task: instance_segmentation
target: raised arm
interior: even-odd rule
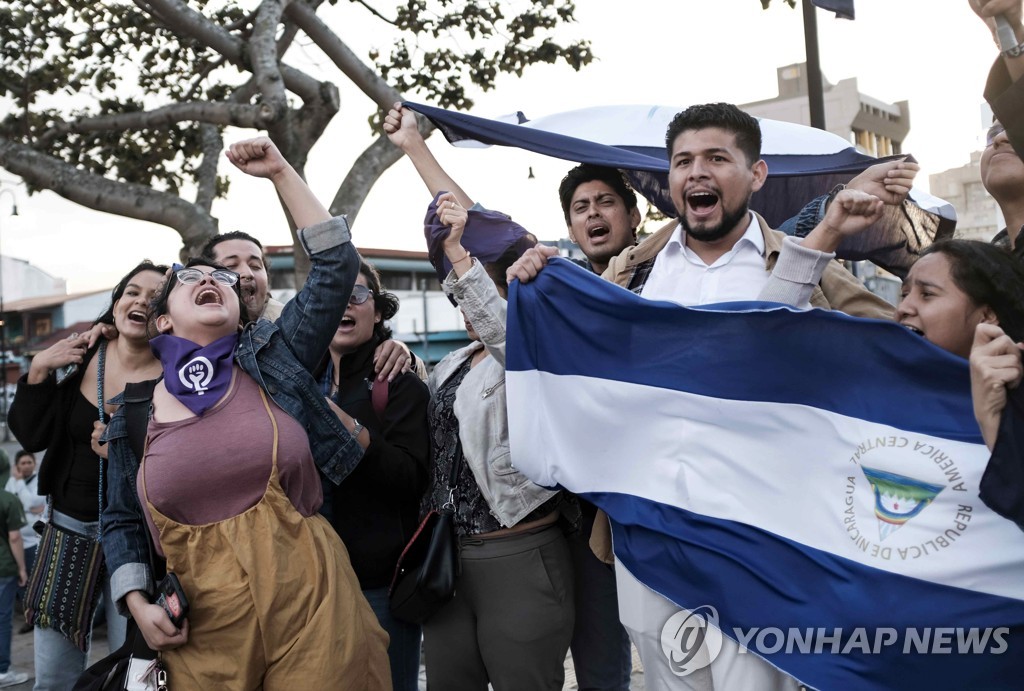
[[[991,69],[984,89],[984,97],[990,105],[996,118],[1004,128],[1008,139],[1017,155],[1024,158],[1024,62],[1024,26],[1022,22],[1022,0],[969,0],[971,6],[996,37],[994,16],[1003,15],[1013,32],[1018,47],[1009,54],[1000,52]]]
[[[444,253],[454,269],[444,281],[444,288],[453,296],[492,356],[504,367],[505,361],[506,321],[507,303],[480,261],[473,258],[461,243],[463,232],[468,221],[468,211],[449,193],[438,198],[437,215],[442,224],[450,226],[450,233],[443,243]]]
[[[412,162],[432,197],[443,191],[451,192],[460,205],[468,209],[473,206],[474,202],[440,165],[428,147],[417,126],[416,114],[396,102],[385,118],[383,128],[392,143],[406,154]]]
[[[787,237],[768,282],[759,295],[759,299],[793,305],[800,308],[807,308],[814,288],[820,281],[842,239],[863,231],[880,218],[883,210],[883,203],[878,197],[852,189],[840,191],[829,206],[825,216],[802,242],[792,237]]]
[[[352,245],[348,226],[344,217],[333,218],[269,138],[259,137],[232,144],[226,154],[233,164],[247,174],[271,180],[297,226],[300,243],[311,259],[311,270],[303,287],[285,307],[278,321],[281,333],[288,346],[307,370],[312,372],[326,351],[336,327],[342,316],[358,270],[359,255]]]
[[[301,228],[331,219],[331,215],[311,191],[307,184],[288,162],[274,143],[267,137],[258,137],[233,143],[226,152],[227,158],[238,168],[247,174],[271,180],[297,227]]]
[[[1000,47],[1001,59],[1009,75],[1011,81],[1018,81],[1024,74],[1024,50],[1016,51],[1017,55],[1005,53],[998,41],[998,28],[996,22],[996,17],[1000,16],[1004,18],[1009,29],[1013,32],[1017,47],[1024,45],[1024,24],[1022,20],[1022,0],[969,0],[970,6],[992,32],[993,38]]]

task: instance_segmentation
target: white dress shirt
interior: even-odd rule
[[[751,212],[746,231],[733,247],[709,266],[692,250],[685,245],[685,233],[679,223],[668,242],[657,255],[654,265],[641,293],[644,298],[672,301],[684,306],[689,306],[756,299],[770,276],[765,267],[765,244],[759,225]]]

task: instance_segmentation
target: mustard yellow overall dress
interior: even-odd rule
[[[168,670],[171,689],[236,690],[288,690],[325,689],[378,691],[391,689],[386,635],[361,592],[343,543],[322,515],[304,517],[296,510],[278,481],[278,426],[263,389],[259,390],[274,429],[272,470],[264,495],[255,505],[238,515],[206,525],[183,525],[162,514],[149,500],[145,487],[145,460],[140,475],[145,502],[158,531],[168,570],[177,575],[190,602],[188,644],[163,654]]]

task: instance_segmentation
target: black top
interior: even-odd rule
[[[52,495],[53,504],[61,511],[78,520],[89,522],[98,520],[99,510],[98,490],[100,477],[100,459],[91,447],[91,435],[98,417],[98,411],[95,401],[91,402],[76,388],[77,396],[73,396],[73,401],[68,419],[68,430],[71,441],[70,465],[66,482],[54,488]]]
[[[412,372],[400,374],[388,385],[388,397],[383,419],[379,419],[373,408],[370,391],[374,378],[372,356],[378,342],[373,339],[355,352],[342,358],[340,364],[340,388],[331,398],[337,405],[367,428],[371,441],[355,470],[339,486],[324,482],[324,514],[338,533],[348,550],[353,568],[363,589],[381,588],[390,584],[398,558],[417,528],[420,499],[425,489],[429,456],[429,434],[426,416],[429,392],[425,384]]]
[[[88,364],[96,352],[95,348],[88,352],[78,372],[67,379],[58,388],[53,374],[39,384],[27,384],[27,374],[20,378],[8,415],[9,428],[23,448],[33,453],[46,450],[39,471],[38,491],[40,495],[52,495],[54,509],[82,521],[96,521],[98,516],[99,474],[99,460],[90,447],[92,422],[99,419],[95,402],[86,402],[79,389]],[[85,413],[79,410],[79,424],[75,427],[72,422],[73,409],[79,401],[91,408],[91,417],[86,425],[84,419]],[[90,460],[86,459],[84,449],[89,449]],[[86,475],[93,477],[90,483]]]

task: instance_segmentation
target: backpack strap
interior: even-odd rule
[[[125,385],[124,398],[125,414],[128,431],[128,441],[137,459],[141,461],[144,453],[146,432],[148,426],[150,405],[152,401],[154,387],[161,377],[141,382],[131,382]]]
[[[388,404],[389,392],[389,381],[386,379],[382,381],[374,381],[371,388],[371,403],[374,411],[379,421],[384,422],[384,413]]]
[[[123,397],[129,444],[140,464],[145,451],[145,442],[149,419],[149,413],[155,385],[161,380],[163,376],[147,381],[126,383]],[[149,564],[154,582],[158,584],[166,573],[166,561],[155,552],[148,527],[145,531]],[[133,640],[130,634],[125,645]],[[142,639],[140,634],[135,640]]]

